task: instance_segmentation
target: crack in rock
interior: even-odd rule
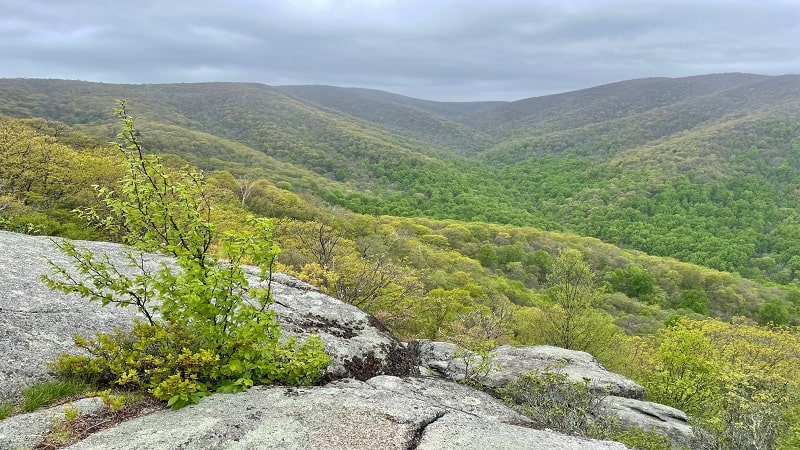
[[[637,412],[641,414],[662,422],[667,422],[667,419],[656,413],[646,410],[648,409],[637,407],[631,407],[630,409]]]
[[[446,415],[448,411],[439,411],[432,417],[427,419],[423,419],[423,421],[416,425],[416,430],[415,428],[414,434],[406,447],[406,450],[415,450],[418,446],[421,441],[424,434],[428,426],[434,423]]]

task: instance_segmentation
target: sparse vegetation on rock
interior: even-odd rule
[[[134,305],[148,321],[136,323],[131,332],[100,333],[93,339],[76,338],[76,345],[87,350],[91,356],[63,355],[54,366],[57,373],[81,377],[108,385],[144,389],[176,409],[197,402],[214,391],[235,392],[263,383],[312,384],[320,378],[329,360],[318,337],[312,336],[301,343],[292,338],[284,338],[271,310],[269,284],[273,262],[278,249],[270,238],[271,224],[267,219],[249,219],[250,229],[219,235],[211,218],[211,203],[206,193],[202,174],[189,170],[178,172],[165,169],[157,156],[144,154],[133,119],[128,115],[122,102],[118,111],[122,127],[116,146],[121,154],[126,174],[117,190],[99,188],[103,209],[89,208],[81,211],[82,216],[111,235],[118,236],[130,249],[126,256],[128,264],[139,271],[132,275],[124,274],[106,258],[66,241],[57,242],[58,249],[71,258],[74,267],[65,267],[52,263],[55,274],[43,278],[51,287],[109,305]],[[144,251],[160,252],[175,258],[175,267],[164,264],[154,274],[145,270],[142,255]],[[246,261],[260,268],[260,286],[251,286],[241,267]],[[222,259],[213,252],[213,246],[219,246]]]

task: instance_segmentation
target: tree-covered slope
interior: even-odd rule
[[[733,74],[675,79],[649,79],[629,81],[571,93],[520,101],[518,105],[510,105],[485,116],[496,122],[489,124],[475,124],[506,136],[504,141],[488,152],[486,158],[498,164],[505,164],[523,159],[532,154],[557,153],[576,148],[584,148],[586,156],[603,156],[606,152],[638,147],[683,133],[748,117],[757,118],[779,114],[797,118],[800,95],[800,76],[766,77]]]
[[[281,258],[286,269],[331,289],[340,289],[337,296],[356,303],[377,301],[364,286],[379,282],[381,292],[391,298],[441,289],[454,291],[436,301],[456,301],[448,307],[473,307],[477,304],[530,307],[540,301],[548,273],[552,270],[553,259],[564,249],[579,249],[609,297],[602,307],[619,319],[619,324],[634,333],[655,325],[672,311],[685,310],[727,318],[742,314],[762,321],[766,305],[777,305],[784,321],[794,320],[793,304],[800,296],[798,289],[761,286],[750,280],[666,258],[659,258],[573,234],[480,222],[358,215],[340,208],[329,209],[312,197],[301,198],[289,191],[290,181],[273,182],[281,173],[244,172],[238,179],[223,169],[209,172],[206,184],[219,225],[233,229],[243,226],[248,213],[278,218],[275,234],[285,252]],[[4,188],[0,195],[0,229],[74,237],[112,239],[117,236],[92,230],[73,210],[99,206],[93,185],[115,190],[124,172],[118,156],[107,144],[57,122],[40,119],[17,119],[0,115],[0,179]],[[168,167],[182,171],[172,156],[164,157]],[[400,305],[379,303],[398,314]],[[643,310],[659,318],[636,318]],[[685,296],[703,292],[692,304]],[[422,317],[405,319],[423,327]],[[144,141],[148,133],[142,130],[136,137]],[[343,289],[348,283],[355,283],[356,290]],[[426,308],[425,300],[419,298],[419,308]],[[171,155],[166,148],[161,155]],[[448,313],[449,321],[457,317]]]
[[[265,176],[357,212],[536,226],[553,230],[569,230],[630,248],[786,284],[800,278],[800,231],[794,211],[800,210],[800,159],[800,75],[773,77],[744,74],[720,74],[675,79],[659,78],[626,81],[568,93],[509,102],[446,103],[421,100],[374,90],[320,86],[272,87],[257,84],[215,83],[130,86],[55,80],[0,80],[0,112],[15,117],[41,117],[63,121],[106,139],[115,133],[110,111],[115,98],[126,98],[150,144],[208,170],[226,169],[238,176]]]
[[[401,95],[379,90],[359,88],[347,88],[350,90],[364,97],[371,98],[375,100],[409,106],[420,110],[425,111],[450,120],[459,121],[463,117],[474,112],[484,110],[509,103],[505,101],[483,101],[461,102],[448,102],[425,100]]]
[[[431,154],[442,155],[446,150],[390,133],[360,120],[307,105],[264,85],[236,83],[215,83],[156,85],[116,85],[56,80],[0,80],[0,112],[17,117],[43,117],[73,125],[96,126],[90,130],[103,130],[96,125],[113,125],[111,110],[116,98],[127,99],[132,111],[141,117],[144,131],[155,124],[171,125],[215,135],[222,138],[243,143],[261,152],[286,162],[300,164],[317,173],[339,181],[362,181],[374,178],[373,166],[379,162],[391,166],[403,162],[420,165],[432,160]]]
[[[469,154],[484,150],[492,145],[488,136],[449,118],[459,116],[469,111],[488,107],[493,102],[451,103],[428,102],[377,91],[353,88],[343,88],[328,86],[281,86],[276,89],[310,105],[318,106],[363,120],[393,133],[409,137],[437,146],[445,147],[457,153]]]
[[[623,81],[566,93],[523,99],[499,105],[489,110],[480,110],[462,117],[461,121],[483,130],[502,130],[506,132],[514,129],[546,126],[563,129],[578,127],[582,125],[610,120],[681,102],[696,97],[769,78],[764,76],[745,74],[721,74],[682,78],[648,78]]]
[[[192,189],[205,206],[201,224],[189,213],[191,223],[237,241],[227,248],[274,250],[263,246],[273,238],[281,250],[274,268],[296,276],[368,312],[403,338],[445,339],[487,354],[495,344],[556,345],[590,352],[606,365],[629,374],[645,386],[653,399],[691,412],[709,431],[726,438],[731,430],[739,436],[730,448],[753,436],[780,440],[780,448],[797,448],[800,384],[797,371],[800,288],[793,280],[800,258],[790,259],[786,272],[770,272],[777,259],[766,255],[750,261],[752,267],[786,277],[787,287],[765,283],[573,234],[491,223],[356,214],[343,208],[329,208],[307,193],[296,195],[297,177],[321,177],[275,159],[257,159],[252,148],[217,135],[162,122],[151,122],[149,130],[133,128],[131,119],[124,116],[122,139],[134,149],[147,139],[164,163],[149,166],[169,180],[195,180],[164,191],[142,190],[160,197],[146,206],[161,209],[177,191],[181,204],[198,204],[180,194]],[[693,173],[686,180],[662,180],[663,191],[635,198],[639,184],[650,177],[636,178],[596,156],[590,159],[573,152],[542,156],[498,169],[453,158],[419,167],[406,166],[389,201],[377,202],[365,193],[356,208],[401,208],[406,180],[414,180],[412,200],[429,215],[511,212],[515,221],[561,218],[572,228],[583,223],[566,219],[597,212],[620,213],[595,224],[621,220],[619,230],[653,225],[653,218],[688,217],[734,228],[740,219],[757,228],[774,219],[775,212],[759,217],[768,205],[758,200],[770,193],[757,183],[713,186],[720,174]],[[0,228],[30,233],[119,241],[119,221],[102,219],[124,193],[139,195],[126,181],[119,149],[60,122],[0,116]],[[779,168],[760,162],[739,177],[760,176],[792,191],[792,171],[799,124],[785,118],[724,129],[729,138],[719,143],[735,160],[780,162]],[[676,234],[696,249],[693,258],[709,244],[708,236],[691,236],[695,223]],[[330,180],[317,192],[345,202],[361,198],[333,195],[346,184]],[[765,243],[797,243],[789,216],[783,240],[770,241],[769,225],[764,228]],[[206,165],[205,176],[185,164],[175,151]],[[718,230],[719,246],[726,251],[738,251],[728,236]],[[520,207],[533,190],[544,207]],[[100,122],[81,128],[106,136],[108,126]],[[785,198],[775,203],[778,213],[797,209]],[[744,430],[740,425],[754,419],[770,427]],[[147,217],[139,201],[132,203],[133,217]],[[97,186],[118,192],[97,199]],[[220,242],[203,241],[204,248],[215,252]],[[184,227],[168,227],[170,232],[194,233]],[[642,246],[654,242],[658,233],[647,235]],[[623,220],[635,211],[643,212],[632,222]],[[743,236],[741,246],[751,245],[753,237]],[[259,223],[259,237],[247,235]],[[273,218],[254,222],[251,215]]]

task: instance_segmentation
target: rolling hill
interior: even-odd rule
[[[281,250],[273,267],[367,311],[400,337],[450,340],[482,352],[495,344],[567,346],[593,353],[602,363],[643,381],[649,393],[675,407],[688,406],[715,427],[723,407],[773,417],[787,448],[797,448],[797,338],[800,310],[800,77],[727,74],[674,79],[631,80],[570,93],[510,102],[438,103],[372,90],[323,86],[272,86],[236,83],[116,85],[57,80],[0,80],[0,229],[81,239],[119,241],[130,216],[160,217],[161,210],[175,208],[192,222],[230,237],[234,249]],[[126,110],[137,117],[135,123],[112,113],[116,98],[126,98]],[[116,140],[129,150],[126,166],[119,151],[107,143],[121,129],[130,134]],[[105,219],[108,210],[124,204],[129,216]],[[272,217],[254,236],[252,215]],[[163,157],[141,159],[138,143]],[[195,220],[196,201],[210,208]],[[182,230],[180,218],[163,229]],[[137,226],[129,237],[135,241],[142,231]],[[203,243],[216,248],[222,238]]]
[[[415,99],[376,90],[322,86],[272,86],[242,83],[216,83],[153,85],[116,85],[58,80],[0,79],[0,114],[21,118],[38,117],[61,121],[105,139],[114,136],[113,99],[125,98],[140,122],[147,144],[159,151],[174,154],[207,170],[224,169],[239,177],[251,174],[289,183],[294,190],[312,192],[330,203],[363,213],[493,222],[576,232],[630,248],[785,284],[797,280],[800,270],[800,229],[795,212],[800,208],[800,75],[716,74],[674,79],[655,78],[624,81],[573,92],[508,102],[447,103]]]

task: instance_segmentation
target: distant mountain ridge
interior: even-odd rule
[[[677,78],[651,78],[623,81],[571,92],[505,102],[436,102],[370,89],[323,86],[270,86],[253,83],[200,83],[149,85],[120,85],[60,80],[0,79],[0,113],[18,118],[39,117],[64,122],[105,139],[114,137],[116,124],[111,112],[116,98],[126,99],[150,148],[176,155],[206,170],[228,170],[237,176],[256,174],[311,192],[330,203],[364,213],[494,222],[573,231],[655,254],[783,282],[800,277],[800,270],[790,269],[789,260],[800,253],[793,211],[800,210],[800,199],[793,193],[800,188],[800,75],[771,76],[731,73]]]
[[[109,104],[116,98],[126,98],[141,111],[182,126],[203,127],[206,132],[224,132],[223,124],[236,118],[215,117],[208,107],[232,102],[255,111],[270,111],[275,118],[300,105],[287,106],[291,100],[344,121],[358,121],[360,127],[369,126],[437,148],[444,148],[459,154],[489,153],[531,137],[574,130],[591,139],[612,136],[603,124],[623,129],[634,119],[660,122],[648,132],[647,141],[657,140],[711,121],[765,109],[796,116],[800,89],[800,75],[770,76],[735,73],[676,78],[645,78],[618,82],[571,92],[524,99],[511,102],[438,102],[413,98],[378,90],[317,85],[297,86],[270,86],[254,83],[208,83],[121,85],[60,80],[20,79],[0,79],[0,113],[18,117],[44,117],[73,125],[109,120]],[[675,117],[684,118],[679,124]]]
[[[442,145],[463,153],[472,153],[483,149],[491,144],[487,137],[459,122],[459,118],[467,114],[496,106],[504,102],[482,102],[446,103],[421,100],[380,91],[355,88],[340,88],[329,86],[280,86],[275,89],[307,104],[324,108],[370,122],[389,131],[438,145]]]

